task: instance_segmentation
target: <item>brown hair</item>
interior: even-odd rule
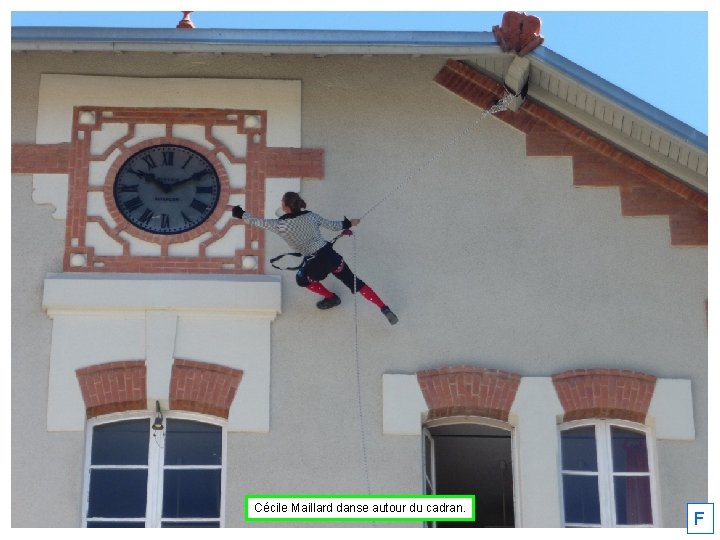
[[[298,212],[306,208],[306,204],[299,194],[295,192],[286,192],[282,199],[283,202],[293,213]]]

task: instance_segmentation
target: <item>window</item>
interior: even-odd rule
[[[113,421],[93,422],[88,431],[87,474],[85,482],[83,524],[87,527],[221,527],[223,520],[223,499],[225,440],[223,427],[199,415],[164,418],[162,430],[152,430],[150,416],[130,418]]]
[[[591,422],[577,422],[562,428],[560,433],[562,490],[563,496],[564,522],[567,527],[597,527],[654,526],[653,510],[656,506],[654,499],[654,480],[652,472],[652,451],[645,428],[627,422],[595,421]]]

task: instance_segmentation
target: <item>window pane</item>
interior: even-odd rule
[[[220,469],[204,470],[166,470],[164,471],[163,498],[163,517],[175,518],[182,517],[190,517],[211,518],[220,516],[221,474]]]
[[[220,426],[185,420],[167,419],[165,465],[220,465],[222,461],[221,457],[222,447],[222,430]]]
[[[132,521],[133,522],[126,521],[118,522],[96,521],[87,521],[87,528],[145,528],[145,523]]]
[[[112,518],[131,517],[144,517],[146,510],[147,480],[147,470],[112,470],[96,469],[91,471],[90,478],[88,517],[108,517]]]
[[[210,521],[208,522],[162,522],[162,528],[219,528],[219,521]]]
[[[563,470],[584,471],[597,471],[597,457],[595,439],[595,426],[584,426],[567,430],[561,432],[561,442],[562,464]]]
[[[140,419],[100,425],[93,428],[93,435],[91,465],[146,465],[148,461],[149,419]]]
[[[652,514],[650,492],[650,479],[646,476],[640,477],[614,477],[617,523],[621,525],[629,525],[652,524]]]
[[[595,524],[600,524],[600,507],[598,487],[598,480],[596,476],[563,475],[563,492],[565,516],[565,523],[572,523]]]
[[[613,426],[611,427],[613,468],[614,472],[649,472],[646,438],[645,433]]]

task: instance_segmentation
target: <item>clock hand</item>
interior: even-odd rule
[[[136,170],[129,168],[130,172],[141,178],[143,178],[145,181],[155,183],[161,185],[163,180],[157,178],[153,173]]]
[[[185,183],[198,180],[210,172],[206,170],[202,170],[194,173],[187,177],[183,179],[177,181],[172,184],[172,189]]]
[[[130,172],[142,178],[146,181],[156,184],[164,193],[170,193],[172,190],[175,182],[171,179],[157,178],[153,173],[130,169]]]
[[[208,174],[209,171],[205,170],[201,170],[178,182],[178,184],[183,184],[183,183],[197,180]]]

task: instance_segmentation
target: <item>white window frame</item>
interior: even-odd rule
[[[655,440],[654,431],[648,426],[630,421],[607,419],[586,419],[564,423],[558,426],[558,461],[560,496],[560,506],[563,526],[598,528],[604,527],[621,528],[648,528],[661,527],[660,519]],[[626,525],[617,523],[614,486],[613,480],[615,476],[649,476],[650,484],[650,500],[653,524]],[[597,476],[600,508],[600,524],[567,523],[565,519],[565,505],[563,476],[565,472],[577,475]],[[645,434],[649,473],[614,473],[612,469],[612,446],[611,429],[614,426]],[[563,431],[584,426],[594,426],[597,456],[598,472],[580,471],[564,471],[562,467],[562,446],[561,437]]]
[[[87,421],[84,463],[84,472],[82,506],[82,528],[87,527],[88,519],[89,494],[93,428],[102,425],[121,421],[147,419],[150,432],[148,451],[148,478],[146,516],[143,520],[146,528],[160,528],[162,523],[162,514],[164,459],[165,430],[154,432],[150,426],[155,416],[155,411],[133,411],[99,416]],[[225,527],[225,505],[227,458],[227,420],[204,414],[182,411],[163,411],[163,426],[167,419],[189,420],[221,427],[222,440],[221,445],[221,466],[194,465],[191,469],[221,469],[221,490],[219,528]],[[205,518],[165,518],[166,521],[178,522],[183,521],[191,522],[196,521],[201,522],[214,521],[218,518],[209,519]],[[145,469],[145,466],[129,466],[129,468]],[[168,470],[182,468],[178,466],[168,466]],[[117,522],[119,520],[109,518],[105,521]],[[93,518],[93,522],[102,521]]]
[[[423,426],[422,431],[422,445],[421,449],[422,461],[422,480],[421,493],[428,495],[436,495],[435,464],[435,441],[427,426]],[[428,528],[436,528],[436,521],[423,521],[423,527]],[[430,468],[430,473],[428,476],[428,464]],[[429,456],[428,453],[427,446],[429,446]],[[429,485],[430,491],[426,490]]]

